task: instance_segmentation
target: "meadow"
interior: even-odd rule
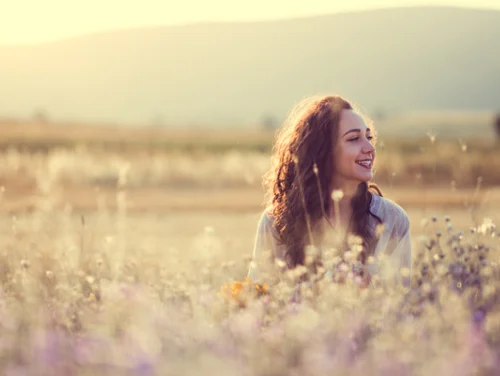
[[[249,265],[257,222],[264,205],[261,176],[268,170],[273,132],[250,130],[177,131],[146,128],[135,129],[41,124],[1,124],[0,129],[0,220],[2,231],[0,254],[0,374],[11,375],[185,375],[203,373],[223,375],[429,375],[497,375],[500,371],[500,283],[498,213],[500,206],[500,158],[496,141],[484,127],[481,138],[463,134],[458,139],[426,131],[412,139],[380,137],[375,180],[386,195],[407,209],[412,225],[413,253],[412,286],[406,289],[375,281],[372,287],[362,288],[350,273],[342,284],[337,276],[312,275],[309,283],[297,284],[307,267],[287,273],[278,265],[269,265],[270,273],[281,276],[280,281],[263,286],[244,279]],[[325,256],[326,267],[338,262]]]

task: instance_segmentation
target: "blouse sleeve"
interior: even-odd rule
[[[273,236],[272,227],[272,220],[268,214],[264,212],[259,221],[255,238],[252,259],[247,276],[251,281],[258,281],[260,277],[259,268],[259,264],[265,260],[264,257],[271,251],[273,256],[276,255],[276,250],[277,246]]]
[[[412,249],[410,229],[409,221],[407,217],[404,225],[402,234],[398,243],[399,253],[401,256],[400,270],[403,269],[407,269],[409,272],[408,276],[402,276],[402,281],[403,285],[409,287],[411,282],[412,266]]]
[[[394,282],[398,284],[400,283],[407,287],[411,284],[412,261],[412,249],[409,218],[405,212],[400,208],[392,213],[391,219],[392,231],[387,244],[386,253],[388,256],[384,262],[383,273],[384,277],[394,278]],[[406,274],[402,275],[403,268],[409,270],[409,275]]]

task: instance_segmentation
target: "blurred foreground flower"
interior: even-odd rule
[[[255,283],[247,277],[242,281],[235,281],[229,284],[224,284],[219,291],[218,296],[224,298],[227,303],[236,302],[240,308],[245,307],[249,299],[259,297],[268,294],[268,287],[267,283],[261,284]]]

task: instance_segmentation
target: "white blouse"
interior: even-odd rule
[[[388,199],[372,193],[372,199],[369,211],[382,220],[383,228],[375,249],[373,262],[364,266],[372,276],[377,274],[381,280],[396,279],[408,286],[410,277],[401,278],[401,268],[407,268],[411,277],[412,257],[410,226],[408,215],[399,205]],[[273,226],[273,216],[265,211],[261,216],[258,226],[255,241],[252,260],[247,277],[253,281],[260,281],[259,267],[260,257],[266,251],[271,251],[274,257],[283,260],[286,252],[284,245],[279,241],[279,237]],[[369,224],[375,232],[380,221],[370,215]]]

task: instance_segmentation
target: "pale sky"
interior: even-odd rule
[[[474,8],[500,9],[500,0],[326,0],[309,0],[305,1],[281,0],[254,0],[250,1],[232,0],[71,0],[0,0],[0,44],[28,44],[52,41],[96,32],[136,27],[181,24],[205,21],[232,21],[263,20],[289,18],[348,11],[399,6],[434,5],[443,5]]]

